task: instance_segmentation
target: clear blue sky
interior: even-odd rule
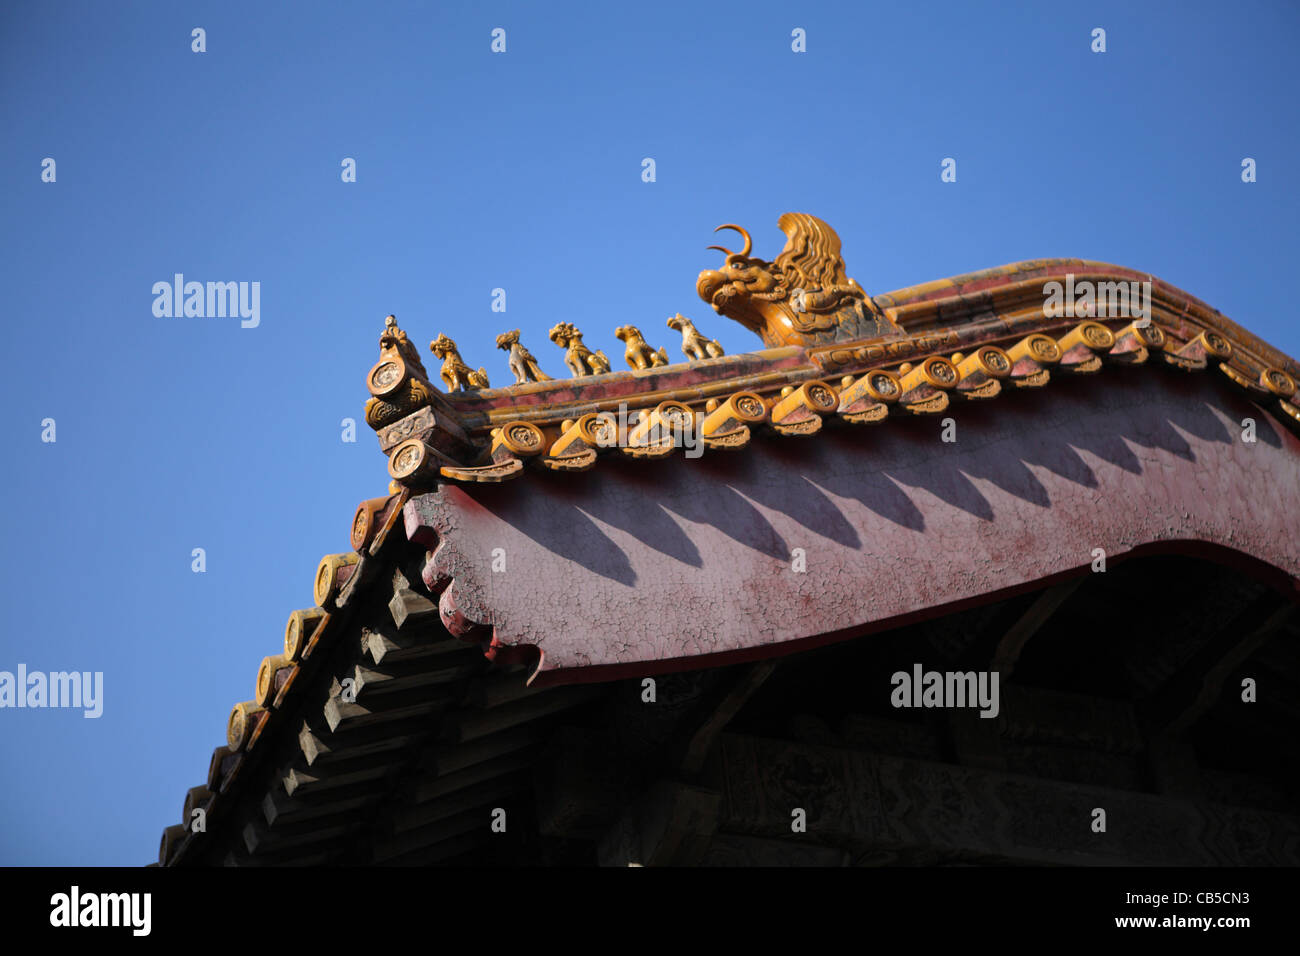
[[[1185,288],[1294,356],[1300,354],[1295,308],[1298,8],[1292,3],[705,3],[519,3],[7,3],[0,10],[0,208],[7,371],[3,378],[5,536],[0,558],[0,669],[103,671],[104,716],[57,710],[0,710],[0,864],[144,864],[154,858],[162,827],[179,822],[185,789],[203,782],[232,704],[251,697],[259,659],[279,651],[287,613],[311,604],[311,577],[322,554],[345,550],[355,503],[386,491],[385,461],[360,414],[384,316],[393,312],[421,348],[444,331],[500,385],[511,380],[494,335],[515,326],[551,375],[565,374],[548,327],[569,319],[617,361],[616,325],[631,323],[678,354],[664,318],[682,310],[733,353],[758,348],[758,340],[696,299],[695,276],[720,258],[706,249],[719,222],[744,223],[767,259],[782,248],[776,218],[789,209],[821,215],[841,234],[849,273],[871,293],[1032,257],[1079,256],[1143,269]],[[260,281],[260,326],[244,330],[237,319],[155,318],[151,287],[178,272],[198,281]],[[940,183],[942,158],[958,159],[958,182]],[[492,288],[507,289],[507,315],[490,312]],[[340,441],[342,418],[358,419],[357,443]],[[1257,159],[1258,183],[1240,181],[1242,158]],[[507,53],[489,51],[492,28],[507,30]],[[206,29],[207,53],[191,53],[191,28]],[[1092,28],[1107,30],[1107,53],[1090,52]],[[343,157],[357,160],[357,183],[340,182]],[[194,547],[207,549],[207,573],[190,571]],[[790,51],[793,28],[807,30],[807,53]],[[641,182],[642,158],[656,160],[657,182]],[[56,183],[41,182],[43,158],[56,159]],[[57,442],[41,443],[44,418],[56,419]]]

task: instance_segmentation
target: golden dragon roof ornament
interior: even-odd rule
[[[881,336],[899,331],[855,281],[846,275],[839,237],[829,225],[813,215],[789,212],[779,217],[778,226],[788,237],[784,249],[772,263],[752,255],[752,240],[746,229],[734,224],[721,225],[715,231],[732,228],[745,239],[740,253],[718,246],[709,246],[727,254],[722,268],[700,272],[696,292],[720,314],[732,318],[759,335],[767,347],[820,345]]]

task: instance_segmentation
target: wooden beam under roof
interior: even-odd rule
[[[1057,611],[1085,581],[1085,577],[1077,577],[1051,586],[1041,591],[1032,603],[1000,639],[990,665],[991,669],[1000,673],[1003,680],[1010,679],[1024,647],[1050,620]]]

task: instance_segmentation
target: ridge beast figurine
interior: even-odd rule
[[[439,374],[449,393],[458,390],[478,389],[490,387],[486,370],[482,366],[475,372],[462,359],[454,341],[441,332],[437,338],[429,346],[436,356],[444,360]]]
[[[566,348],[565,363],[572,372],[574,377],[610,373],[611,365],[602,350],[593,351],[586,347],[582,340],[582,333],[570,322],[560,322],[549,331],[549,338],[562,348]]]

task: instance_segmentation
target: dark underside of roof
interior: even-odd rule
[[[297,679],[302,683],[246,758],[203,834],[190,834],[169,860],[180,865],[925,864],[997,863],[1218,865],[1300,863],[1300,625],[1293,605],[1240,572],[1200,559],[1167,555],[1131,559],[1100,572],[901,628],[783,657],[641,679],[530,690],[520,668],[487,662],[478,646],[451,638],[434,610],[393,621],[393,589],[379,583]],[[999,715],[983,719],[975,708],[891,707],[891,674],[925,671],[1000,671]],[[356,700],[340,701],[341,687],[350,677]],[[1258,700],[1243,700],[1243,681],[1253,681]]]

